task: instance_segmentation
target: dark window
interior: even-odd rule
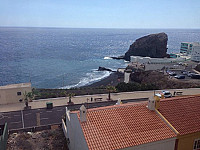
[[[18,97],[20,94],[21,96],[21,92],[17,92]]]
[[[197,145],[197,141],[195,141],[194,146],[193,150],[194,149],[196,149]]]

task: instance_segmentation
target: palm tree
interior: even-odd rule
[[[116,90],[117,89],[113,86],[107,86],[106,88],[108,91],[108,100],[111,100],[111,92],[115,92]]]
[[[71,100],[72,97],[76,95],[74,93],[70,93],[68,94],[69,98],[69,103],[68,101],[69,104],[72,103]]]
[[[34,97],[34,96],[33,92],[29,92],[28,91],[27,96],[30,102],[31,101],[32,101]]]
[[[24,97],[24,102],[25,100],[26,109],[28,106],[28,94],[25,90],[25,93],[23,93]]]
[[[28,102],[31,101],[33,101],[31,100],[35,97],[34,96],[33,92],[28,92],[27,94],[26,90],[23,94],[24,95],[24,99],[26,107],[28,107]]]

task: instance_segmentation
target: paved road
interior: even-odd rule
[[[68,105],[55,107],[52,109],[48,109],[44,108],[40,109],[35,109],[16,111],[0,113],[0,124],[7,122],[8,123],[8,127],[11,131],[11,129],[16,129],[32,127],[40,125],[47,125],[52,124],[61,123],[62,116],[64,115],[66,110],[65,108],[68,107],[68,109],[73,110],[78,110],[82,104],[78,104],[74,105]],[[116,104],[117,101],[108,101],[106,102],[102,102],[83,104],[88,108],[94,108],[99,107],[108,106]],[[143,98],[141,99],[134,99],[122,100],[123,103],[132,102],[137,102],[146,101],[147,99],[148,98]]]

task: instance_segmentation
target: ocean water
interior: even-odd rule
[[[111,73],[107,72],[100,72],[96,71],[100,65],[115,70],[120,67],[124,67],[128,64],[122,60],[117,60],[109,59],[110,56],[118,56],[122,55],[127,51],[129,47],[136,39],[149,34],[154,33],[164,32],[168,34],[168,53],[173,52],[179,52],[181,42],[185,41],[190,42],[196,42],[200,41],[200,29],[83,29],[61,28],[12,28],[0,27],[0,85],[4,85],[31,81],[33,87],[40,88],[65,88],[78,87],[96,82],[106,77]]]

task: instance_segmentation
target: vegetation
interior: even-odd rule
[[[27,108],[28,106],[28,94],[25,90],[25,93],[23,93],[24,97],[24,101]]]
[[[154,90],[159,88],[155,86],[157,85],[151,84],[140,84],[135,82],[133,83],[126,83],[123,82],[119,83],[116,87],[116,88],[118,92],[126,92],[135,91],[139,91]]]
[[[68,104],[71,104],[72,103],[71,98],[75,96],[75,94],[73,93],[69,93],[68,96],[69,96],[69,100]]]
[[[33,89],[34,98],[35,100],[40,99],[54,98],[59,97],[64,97],[68,96],[69,93],[74,93],[76,95],[86,95],[99,94],[108,93],[107,89],[105,88],[107,87],[101,86],[103,87],[93,88],[95,87],[89,88],[91,87],[83,88],[66,89]]]
[[[106,88],[108,91],[108,100],[111,100],[111,92],[115,92],[116,90],[117,89],[113,86],[107,86]]]

